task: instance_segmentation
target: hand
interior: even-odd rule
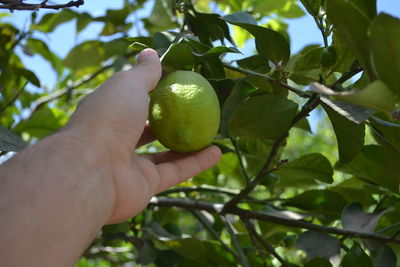
[[[157,54],[154,50],[146,49],[138,56],[138,64],[132,70],[120,72],[114,75],[98,89],[83,100],[66,128],[79,132],[76,136],[89,142],[94,143],[105,156],[105,163],[110,169],[109,178],[112,182],[111,194],[113,198],[113,209],[106,223],[114,223],[122,221],[136,214],[145,208],[152,196],[170,187],[180,183],[213,166],[220,158],[220,151],[215,145],[198,152],[189,154],[181,154],[170,151],[155,154],[139,155],[133,152],[134,148],[144,144],[154,139],[146,123],[149,99],[148,94],[156,85],[161,76],[161,65]]]

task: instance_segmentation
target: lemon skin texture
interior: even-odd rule
[[[209,146],[217,134],[220,122],[220,110],[218,98],[213,88],[205,78],[196,72],[188,71],[174,71],[163,78],[154,89],[150,97],[149,112],[149,122],[150,128],[155,136],[165,147],[177,152],[193,152]]]

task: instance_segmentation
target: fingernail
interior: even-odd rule
[[[137,58],[137,62],[140,63],[144,61],[148,58],[152,56],[156,53],[156,51],[150,48],[145,48],[147,49],[142,50],[139,54]]]

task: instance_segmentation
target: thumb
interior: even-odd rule
[[[148,92],[154,88],[158,82],[161,76],[162,70],[160,60],[156,51],[152,49],[148,48],[145,49],[138,55],[137,60],[138,64],[130,71],[134,72],[136,77],[142,81],[144,85]]]

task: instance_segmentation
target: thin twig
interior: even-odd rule
[[[229,214],[238,215],[239,217],[258,220],[286,226],[311,230],[319,232],[328,233],[342,236],[346,236],[350,238],[362,238],[380,241],[386,243],[391,242],[400,244],[400,238],[393,238],[389,236],[385,236],[374,233],[362,232],[337,228],[328,226],[314,224],[303,220],[295,220],[277,216],[271,214],[260,212],[245,210],[238,207],[234,207],[224,214]],[[159,206],[170,206],[183,208],[189,210],[205,210],[212,213],[221,214],[224,205],[219,203],[212,203],[201,201],[197,201],[175,198],[158,198],[154,197],[150,202],[150,205]]]
[[[233,255],[236,260],[240,260],[239,255],[236,253],[229,247],[223,242],[218,234],[212,227],[210,223],[206,217],[199,211],[197,210],[193,210],[192,213],[197,219],[208,231],[213,237],[221,243],[222,247]]]
[[[313,94],[313,95],[303,106],[301,110],[293,119],[287,131],[282,134],[279,138],[274,141],[272,148],[266,161],[262,168],[255,178],[237,195],[225,204],[224,212],[227,212],[245,198],[261,181],[266,175],[276,169],[271,168],[275,157],[277,155],[279,148],[283,145],[289,134],[290,129],[302,119],[309,115],[309,113],[319,105],[320,100],[317,94]]]
[[[309,98],[310,96],[310,94],[308,93],[290,86],[289,85],[284,83],[277,79],[271,77],[267,75],[251,71],[236,67],[226,63],[223,63],[223,66],[228,69],[244,74],[249,75],[256,75],[264,78],[271,82],[281,86],[285,88],[299,96],[305,98]]]
[[[13,105],[20,95],[24,90],[26,86],[28,83],[27,81],[22,87],[14,96],[11,100],[2,107],[0,109],[0,118],[1,118],[3,114],[7,109],[9,107],[12,105]]]
[[[199,185],[201,186],[183,187],[176,187],[162,192],[158,194],[158,196],[162,196],[171,194],[176,193],[185,192],[183,193],[200,192],[208,192],[212,193],[223,194],[231,196],[236,196],[240,191],[238,190],[223,188],[207,185]]]
[[[318,17],[313,17],[315,22],[321,33],[323,38],[324,46],[327,47],[329,46],[328,41],[327,35],[326,34],[326,30],[324,26],[323,25],[323,19],[322,17],[316,18]]]
[[[233,138],[231,138],[231,141],[234,147],[235,153],[237,156],[242,174],[246,181],[246,183],[249,183],[250,179],[250,177],[248,175],[244,165],[243,160],[240,154],[240,150],[237,141]]]
[[[355,75],[364,70],[362,68],[356,59],[352,64],[349,71],[346,72],[342,74],[342,76],[335,82],[329,86],[328,87],[335,90],[336,89],[338,89],[339,85],[341,85],[345,82],[351,78]]]
[[[69,1],[69,2],[65,4],[61,4],[49,5],[47,4],[48,0],[45,0],[38,4],[31,4],[22,2],[12,3],[2,3],[2,1],[0,1],[0,9],[21,10],[29,10],[48,9],[52,9],[57,10],[62,8],[73,7],[79,7],[84,4],[84,0]]]
[[[289,264],[276,252],[274,248],[263,239],[257,232],[253,225],[250,221],[249,219],[243,217],[241,219],[246,227],[250,235],[250,236],[254,236],[261,245],[272,255],[281,263],[283,267],[289,267]]]
[[[225,225],[228,232],[233,242],[235,247],[239,254],[239,258],[242,265],[242,266],[247,267],[249,267],[250,266],[248,260],[248,259],[243,250],[238,239],[237,238],[234,232],[234,228],[233,227],[227,218],[223,215],[221,215],[221,219]]]

